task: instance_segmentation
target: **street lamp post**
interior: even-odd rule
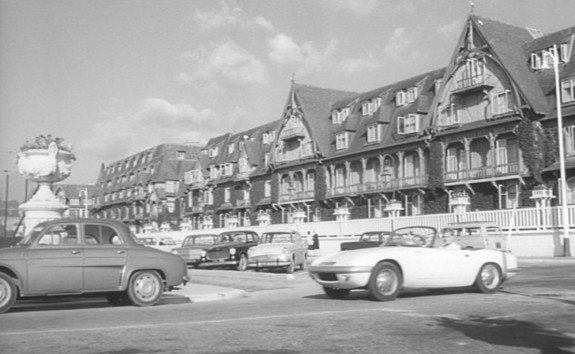
[[[84,213],[84,217],[88,218],[88,190],[87,188],[80,190],[80,194],[83,195]]]
[[[570,257],[571,255],[570,249],[569,226],[567,203],[567,192],[565,163],[562,116],[561,103],[561,95],[559,76],[559,71],[558,66],[559,60],[556,43],[553,47],[553,53],[548,53],[553,59],[553,64],[555,77],[556,95],[557,116],[558,126],[559,148],[560,175],[561,183],[561,197],[562,211],[563,231],[563,235],[564,257]]]
[[[5,204],[4,223],[4,237],[8,237],[8,203],[9,183],[9,177],[8,170],[3,170],[6,174],[5,199]]]

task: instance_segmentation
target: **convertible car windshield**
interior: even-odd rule
[[[214,242],[214,235],[201,235],[199,236],[195,236],[187,237],[182,245],[183,246],[209,246],[213,244]]]
[[[432,247],[437,233],[436,228],[421,226],[415,227],[407,227],[398,229],[392,232],[387,241],[379,247],[394,246],[423,247]]]

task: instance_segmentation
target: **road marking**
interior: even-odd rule
[[[301,317],[320,316],[349,313],[372,312],[383,312],[405,314],[409,314],[413,311],[402,309],[370,308],[360,309],[338,311],[326,311],[279,315],[264,316],[222,319],[215,320],[195,321],[173,322],[151,324],[133,325],[98,327],[59,329],[34,331],[36,330],[13,332],[4,332],[0,333],[0,337],[24,335],[30,335],[49,334],[92,331],[112,331],[122,329],[133,329],[152,328],[172,326],[191,325],[201,325],[222,323],[242,321],[264,320],[290,318]]]

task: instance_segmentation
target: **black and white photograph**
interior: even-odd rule
[[[140,354],[145,353],[252,354],[358,353],[575,353],[575,16],[574,0],[0,0],[0,353]]]

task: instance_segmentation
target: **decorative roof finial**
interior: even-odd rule
[[[292,87],[295,83],[295,73],[292,73],[290,81],[291,81],[291,82]]]
[[[469,2],[470,6],[470,14],[474,14],[474,11],[475,3],[472,1]]]

